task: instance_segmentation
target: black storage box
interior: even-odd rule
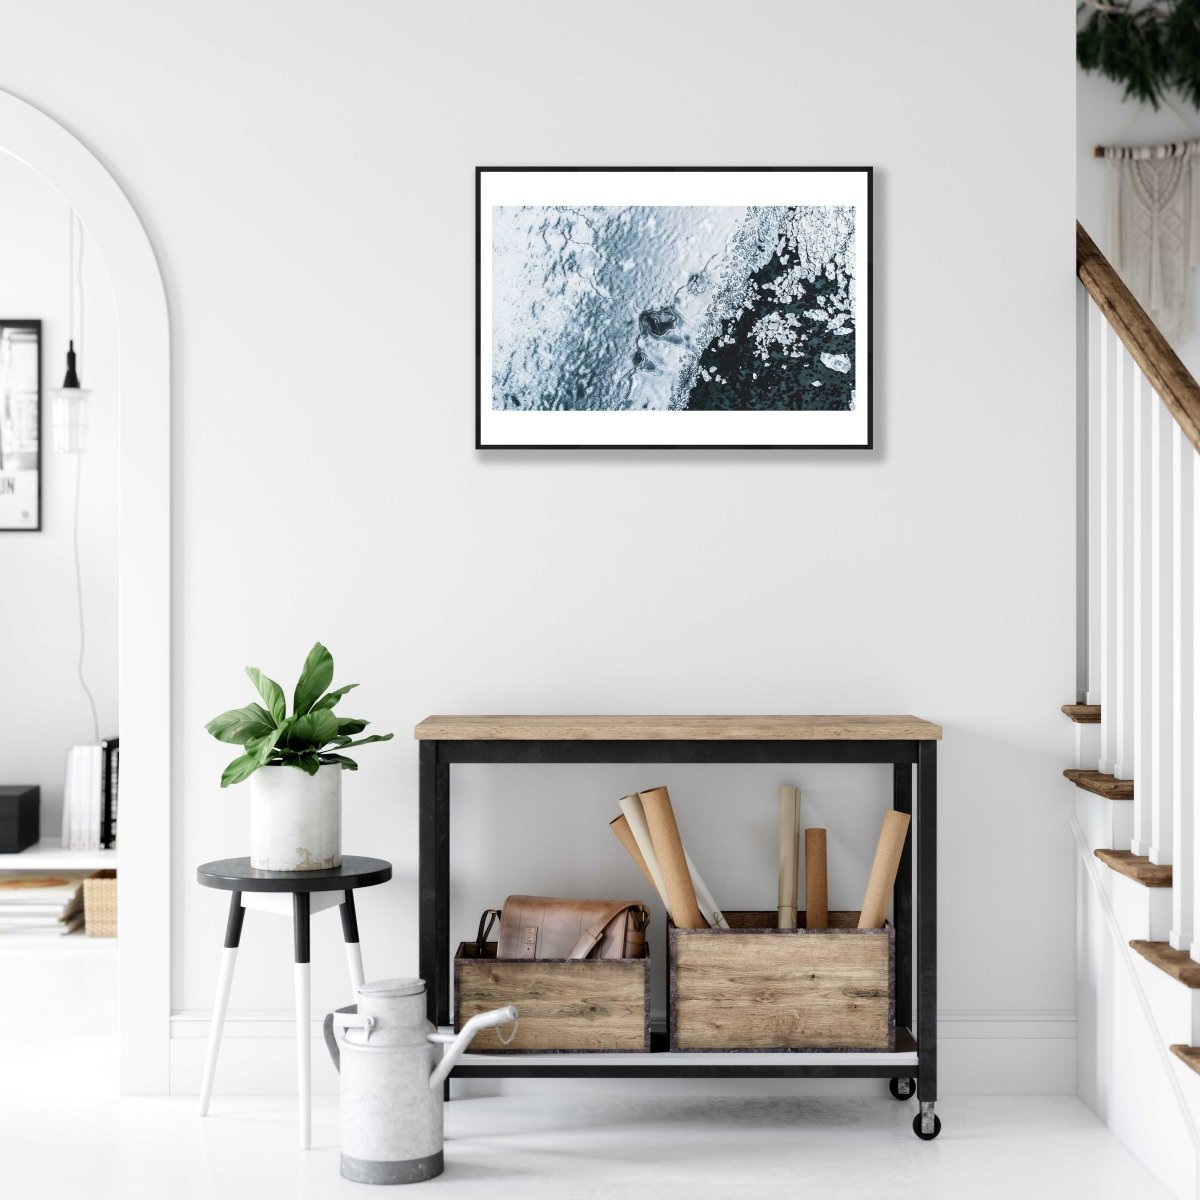
[[[40,824],[40,789],[38,785],[0,785],[0,853],[14,853],[22,851],[39,841]]]

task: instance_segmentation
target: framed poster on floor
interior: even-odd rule
[[[871,373],[871,168],[608,168],[479,167],[476,172],[477,322],[476,448],[870,448],[872,444]]]
[[[0,319],[0,531],[36,531],[41,529],[40,499],[41,482],[41,320]]]

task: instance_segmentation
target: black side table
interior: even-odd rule
[[[311,1146],[311,1085],[310,1032],[311,1024],[309,923],[311,914],[339,904],[353,989],[364,982],[353,890],[389,881],[393,871],[389,862],[375,858],[344,856],[340,867],[317,871],[285,872],[252,869],[248,856],[205,863],[196,870],[200,885],[230,891],[231,900],[204,1070],[200,1107],[202,1117],[208,1110],[245,911],[249,907],[284,915],[291,910],[294,926],[295,1000],[301,1148]]]

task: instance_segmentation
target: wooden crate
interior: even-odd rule
[[[857,930],[858,912],[829,912],[830,929],[777,930],[775,912],[724,912],[732,929],[669,929],[671,1049],[682,1051],[735,1050],[893,1050],[895,1046],[895,928]]]
[[[640,1052],[650,1050],[650,958],[611,960],[497,960],[495,942],[488,942],[479,957],[474,943],[461,943],[454,958],[455,1030],[477,1013],[514,1003],[520,1013],[517,1035],[511,1044],[503,1045],[497,1035],[508,1030],[487,1029],[475,1038],[470,1051],[482,1053],[544,1052]]]

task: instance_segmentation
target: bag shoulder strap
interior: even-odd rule
[[[482,957],[487,938],[496,920],[500,917],[501,913],[499,909],[485,909],[481,916],[475,942],[477,955]]]
[[[582,933],[574,947],[567,957],[572,960],[585,959],[593,950],[602,937],[605,929],[612,920],[624,911],[631,909],[636,909],[642,919],[641,928],[644,928],[648,918],[648,912],[640,902],[621,901],[613,904]]]

